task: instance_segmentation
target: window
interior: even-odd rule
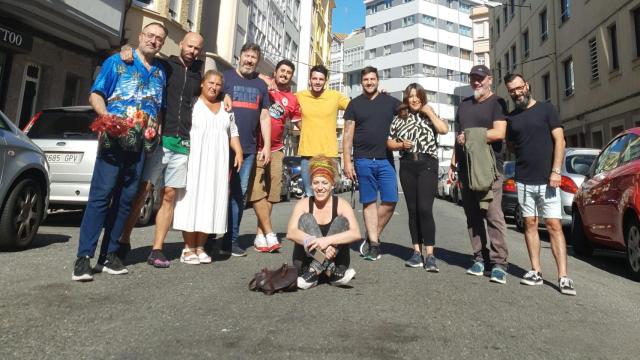
[[[598,59],[597,46],[597,42],[595,37],[588,40],[589,47],[589,51],[591,71],[591,79],[595,81],[599,79]]]
[[[509,22],[508,11],[508,7],[503,5],[502,7],[503,11],[504,25],[504,29],[506,29]]]
[[[608,27],[609,38],[610,42],[611,60],[611,70],[618,70],[619,68],[618,48],[617,43],[617,28],[615,23]]]
[[[382,77],[382,79],[389,79],[390,77],[390,69],[383,69],[381,73]]]
[[[424,64],[422,66],[422,71],[424,75],[431,76],[436,76],[436,68],[437,67]]]
[[[484,23],[480,22],[476,22],[473,26],[473,32],[474,38],[479,39],[484,38],[485,34],[484,33],[485,28]]]
[[[548,102],[551,98],[550,89],[550,74],[548,73],[542,76],[542,80],[543,86],[542,85],[543,91],[543,97],[544,101]]]
[[[528,28],[522,35],[522,40],[523,58],[528,58],[529,56],[529,33]]]
[[[155,1],[153,0],[134,0],[134,3],[140,7],[150,9],[155,10]]]
[[[516,46],[515,44],[511,46],[511,65],[512,65],[511,69],[514,73],[516,71],[517,67],[517,59]]]
[[[23,91],[20,98],[20,106],[18,107],[20,110],[18,118],[19,120],[19,128],[23,128],[34,114],[37,98],[41,71],[40,67],[34,64],[27,63],[24,73]]]
[[[368,16],[369,15],[377,13],[377,10],[376,5],[370,5],[366,8]]]
[[[603,135],[601,130],[597,130],[599,131],[593,131],[591,135],[592,139],[592,147],[595,148],[599,149],[602,148],[603,144]]]
[[[594,165],[595,169],[594,175],[609,171],[617,167],[621,159],[621,155],[625,149],[628,141],[631,140],[632,134],[621,136],[612,141],[601,153],[596,160]],[[597,130],[601,137],[602,132]],[[592,135],[593,136],[597,132],[593,132]],[[603,147],[601,146],[596,148]]]
[[[570,4],[571,0],[560,0],[560,6],[561,22],[565,22],[569,19],[571,15],[570,10]]]
[[[462,49],[460,49],[460,58],[466,60],[471,60],[471,51]]]
[[[368,51],[369,56],[367,57],[370,59],[375,59],[376,55],[376,50],[374,49],[372,49]]]
[[[459,25],[459,32],[461,35],[471,37],[472,35],[472,29],[469,27],[463,25]]]
[[[624,125],[617,125],[611,127],[611,137],[614,137],[620,133],[624,131]]]
[[[170,18],[176,21],[180,21],[179,17],[180,15],[180,0],[169,0],[169,10],[168,8],[169,16]]]
[[[436,43],[432,41],[426,40],[423,39],[422,46],[424,50],[435,52],[436,50]]]
[[[65,83],[62,106],[73,106],[78,104],[78,92],[79,82],[80,78],[76,75],[71,73],[67,73]]]
[[[384,9],[388,9],[392,7],[392,0],[386,0],[384,4]]]
[[[448,69],[446,71],[446,75],[447,79],[452,81],[456,79],[455,78],[454,70]]]
[[[498,78],[498,83],[501,83],[502,81],[502,66],[500,61],[497,62]]]
[[[196,25],[195,27],[196,21],[196,14],[198,5],[198,1],[194,0],[190,0],[189,5],[187,23],[191,31],[195,31],[196,29]]]
[[[376,35],[377,31],[376,32],[376,27],[374,26],[368,29],[369,34],[368,35],[368,36],[372,36]]]
[[[456,105],[456,98],[455,96],[450,94],[446,94],[445,101],[446,104],[452,105]]]
[[[422,15],[422,23],[426,25],[435,27],[436,25],[436,18],[431,16],[426,15]]]
[[[563,62],[564,75],[565,89],[565,96],[569,96],[573,95],[575,90],[574,79],[574,72],[573,61],[571,57]]]
[[[459,10],[464,13],[468,13],[467,14],[471,12],[471,7],[473,7],[469,4],[464,2],[460,2],[459,5]]]
[[[437,93],[433,91],[426,91],[427,102],[432,103],[437,102]]]
[[[510,57],[508,52],[504,54],[504,59],[505,69],[507,73],[509,72],[511,68],[510,63]]]
[[[454,32],[454,23],[449,21],[446,21],[445,24],[445,29],[450,32]]]
[[[497,32],[497,35],[499,38],[500,34],[500,20],[498,17],[496,20],[496,24],[495,28]]]
[[[402,20],[402,26],[405,27],[413,25],[415,22],[415,15],[411,15],[411,16],[404,17]]]
[[[635,55],[638,59],[640,56],[640,7],[639,7],[632,11],[632,16],[634,24],[635,40],[636,49],[635,50]]]
[[[629,134],[630,137],[624,153],[622,154],[621,163],[627,163],[627,162],[640,159],[640,137],[634,134]]]
[[[509,5],[509,12],[510,22],[515,16],[515,0],[510,0]]]
[[[459,73],[459,75],[457,81],[464,83],[469,83],[470,81],[469,74],[467,73]]]
[[[389,22],[385,23],[384,23],[383,27],[383,31],[386,32],[390,31],[391,29],[391,23]]]
[[[384,45],[383,51],[383,55],[389,55],[391,52],[391,47],[390,45],[386,45],[385,47]]]
[[[409,64],[411,65],[406,65],[402,66],[402,75],[405,77],[413,76],[414,72],[414,68],[413,64]]]
[[[457,0],[447,0],[447,5],[448,7],[453,9],[454,7],[455,9],[455,3],[457,3]]]
[[[446,48],[447,54],[447,55],[451,56],[455,56],[455,48],[453,46],[449,45],[448,44]]]
[[[403,41],[402,47],[403,51],[407,51],[415,49],[414,48],[414,40],[405,40],[407,41]]]
[[[414,0],[403,0],[403,3],[408,3]]]
[[[539,14],[540,30],[540,37],[542,42],[546,41],[548,38],[548,21],[547,12],[546,8]]]
[[[476,64],[479,65],[484,65],[486,62],[486,58],[484,53],[480,54],[477,54],[476,57]]]

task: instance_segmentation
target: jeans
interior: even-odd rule
[[[297,270],[299,275],[303,274],[309,266],[313,266],[318,270],[321,265],[314,259],[307,254],[303,246],[296,243],[293,250],[292,261]],[[301,215],[298,222],[298,228],[307,234],[315,236],[319,238],[323,236],[315,218],[309,212]],[[337,269],[344,271],[349,268],[350,262],[350,250],[347,244],[337,246],[337,253],[333,261]],[[338,216],[332,220],[327,236],[343,232],[349,230],[349,222],[344,216]]]
[[[415,161],[401,160],[399,175],[407,206],[409,218],[409,230],[413,244],[423,244],[427,246],[434,246],[436,229],[433,213],[433,205],[437,187],[438,162],[436,159]]]
[[[254,169],[256,154],[245,154],[243,157],[243,162],[239,172],[231,168],[230,188],[229,214],[228,219],[227,232],[224,237],[224,242],[228,245],[233,244],[237,244],[237,240],[239,236],[239,230],[244,208],[245,198],[251,174]],[[232,153],[230,156],[230,164],[231,166],[235,155]]]
[[[100,149],[96,159],[89,194],[88,201],[81,224],[77,256],[94,256],[100,234],[104,227],[104,234],[101,247],[101,255],[117,251],[119,247],[119,241],[131,209],[131,203],[137,192],[145,157],[143,152],[129,152],[116,147],[108,149]]]
[[[303,181],[305,193],[307,197],[309,197],[313,196],[313,192],[311,183],[310,170],[309,165],[310,157],[302,157],[301,162],[301,176]]]

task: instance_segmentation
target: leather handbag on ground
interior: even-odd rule
[[[261,291],[268,295],[272,295],[276,292],[289,291],[293,291],[297,289],[297,281],[298,273],[296,268],[286,264],[284,264],[276,270],[268,270],[267,268],[263,268],[260,272],[256,273],[253,279],[249,283],[249,289],[253,291]]]

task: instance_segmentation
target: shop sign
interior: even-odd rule
[[[19,50],[26,51],[30,51],[32,47],[32,43],[33,41],[32,36],[23,32],[16,31],[5,26],[0,23],[0,46],[7,47]]]

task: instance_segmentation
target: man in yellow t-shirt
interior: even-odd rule
[[[296,95],[302,111],[301,131],[298,155],[302,157],[301,166],[301,171],[306,193],[309,197],[313,195],[308,164],[310,157],[322,154],[331,157],[338,157],[338,143],[336,129],[339,110],[345,110],[349,102],[349,98],[337,91],[324,88],[328,75],[328,69],[322,65],[316,65],[310,69],[310,89],[298,92]]]

